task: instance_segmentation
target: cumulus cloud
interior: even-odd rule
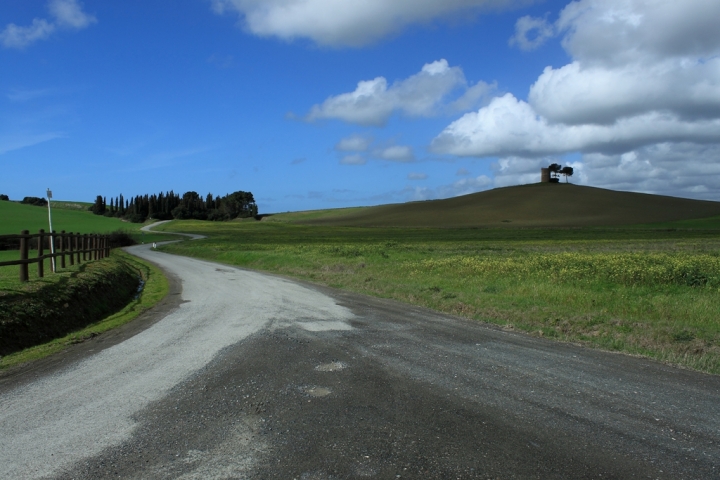
[[[402,191],[407,199],[417,201],[448,198],[479,192],[493,187],[493,180],[487,176],[481,174],[481,176],[462,179],[447,185],[442,185],[434,188],[428,187],[408,187]]]
[[[82,5],[76,0],[51,0],[48,5],[49,12],[55,17],[57,26],[78,29],[82,29],[87,27],[98,20],[92,15],[88,15],[82,11]]]
[[[720,3],[708,0],[690,0],[679,2],[668,0],[637,0],[630,2],[623,0],[582,0],[570,4],[562,11],[556,25],[558,30],[565,32],[562,45],[573,57],[573,62],[556,70],[548,66],[530,90],[529,101],[538,113],[553,122],[571,123],[611,123],[620,118],[656,111],[671,112],[682,118],[719,117],[720,113],[720,34],[716,20],[720,15]]]
[[[699,143],[720,142],[720,119],[701,119],[690,121],[684,120],[671,113],[652,111],[631,117],[622,118],[609,125],[588,124],[572,125],[550,123],[546,118],[537,115],[532,106],[508,93],[492,100],[490,104],[476,112],[467,114],[451,124],[432,142],[431,149],[437,153],[479,157],[496,156],[513,156],[534,157],[572,152],[587,152],[614,153],[628,151],[654,143],[671,141],[678,142],[689,141]]]
[[[533,158],[511,157],[506,157],[500,159],[491,165],[494,174],[493,187],[502,187],[521,184],[537,183],[540,179],[540,168],[545,167],[552,163],[562,163],[558,158]]]
[[[687,143],[676,144],[663,143],[650,146],[622,154],[611,155],[595,154],[583,155],[580,161],[570,165],[581,173],[578,182],[612,189],[641,191],[683,197],[720,201],[720,145],[699,145]]]
[[[378,77],[372,80],[360,81],[354,91],[330,97],[321,104],[313,106],[305,118],[309,121],[324,119],[338,119],[350,123],[371,126],[382,126],[395,111],[399,111],[409,116],[430,116],[438,112],[442,102],[453,90],[467,85],[463,72],[459,67],[450,67],[444,58],[423,66],[420,72],[404,80],[398,81],[389,86],[385,77]],[[482,92],[482,86],[473,90],[472,96],[479,97]],[[471,100],[465,99],[466,104]]]
[[[537,18],[529,16],[524,16],[517,20],[515,28],[515,34],[509,41],[510,46],[517,45],[521,50],[530,51],[537,48],[554,35],[554,27],[544,18]]]
[[[528,0],[364,0],[360,2],[349,2],[345,0],[212,0],[212,9],[216,14],[234,13],[239,16],[241,26],[251,33],[260,36],[272,36],[287,40],[306,38],[318,44],[333,47],[352,46],[356,47],[365,45],[402,30],[408,25],[428,23],[435,19],[456,15],[468,16],[492,9],[528,4]]]
[[[51,0],[48,4],[48,10],[54,18],[53,23],[43,19],[34,18],[30,26],[19,26],[13,23],[8,24],[0,34],[0,42],[6,48],[16,48],[21,49],[36,41],[46,39],[57,29],[82,29],[98,21],[95,17],[82,12],[82,5],[76,0]]]
[[[394,145],[375,151],[373,155],[380,159],[397,162],[411,162],[415,160],[415,157],[412,148],[409,146]]]
[[[496,175],[520,183],[536,173],[515,171],[523,161],[536,162],[544,157],[581,152],[577,176],[595,184],[617,185],[591,165],[614,161],[618,170],[628,173],[636,168],[660,180],[653,182],[625,175],[633,180],[625,183],[643,191],[657,188],[664,181],[678,191],[693,193],[672,179],[674,174],[694,183],[700,191],[710,192],[713,182],[698,175],[685,174],[683,169],[662,159],[671,158],[683,165],[695,162],[698,170],[714,176],[719,156],[686,157],[668,152],[681,152],[690,155],[714,149],[720,144],[720,31],[714,19],[720,18],[720,3],[707,0],[690,0],[682,2],[667,0],[578,0],[564,7],[553,27],[563,36],[562,44],[573,60],[560,68],[547,67],[531,87],[527,102],[508,94],[492,99],[489,104],[454,121],[432,141],[431,150],[460,156],[501,157]],[[522,33],[535,24],[526,19],[518,23],[518,32]],[[516,35],[515,42],[521,47],[521,36]]]
[[[717,20],[720,16],[720,3],[712,0],[684,0],[680,2],[671,0],[580,0],[571,3],[563,9],[556,24],[558,30],[566,32],[563,42],[564,48],[577,60],[587,64],[621,65],[638,62],[651,63],[673,57],[705,58],[716,55],[720,44],[720,34],[717,27]]]
[[[355,134],[348,137],[342,139],[335,145],[334,149],[338,151],[345,151],[362,152],[368,150],[369,146],[372,144],[373,140],[371,137],[362,136],[362,135]]]
[[[470,110],[477,107],[480,104],[497,89],[497,83],[490,84],[480,81],[470,87],[458,98],[448,105],[448,110],[452,112],[458,112]]]

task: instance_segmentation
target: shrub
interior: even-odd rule
[[[137,242],[125,231],[118,230],[109,234],[110,247],[113,248],[135,245]]]
[[[23,204],[28,204],[38,206],[46,206],[47,204],[47,200],[43,198],[37,197],[24,197],[22,201],[20,202]]]
[[[124,218],[132,223],[144,223],[146,219],[146,217],[140,214],[129,214],[131,215],[126,215]]]

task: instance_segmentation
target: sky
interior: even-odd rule
[[[96,196],[130,196],[168,191],[221,195],[241,190],[253,192],[261,213],[383,204],[451,197],[499,187],[539,182],[541,167],[554,163],[574,167],[571,183],[611,189],[720,201],[720,2],[714,0],[282,0],[5,0],[0,3],[0,192],[14,199],[43,195],[51,187],[55,199],[93,201]]]

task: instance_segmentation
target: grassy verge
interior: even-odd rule
[[[306,226],[264,222],[214,224],[190,221],[169,223],[159,228],[206,235],[211,238],[162,247],[172,252],[277,273],[361,293],[399,300],[537,335],[642,356],[711,373],[720,373],[720,324],[716,313],[720,311],[720,237],[717,230],[689,229],[427,229],[357,228]]]
[[[166,278],[159,269],[151,264],[116,249],[112,256],[117,256],[133,268],[138,271],[145,283],[142,291],[132,302],[120,311],[100,321],[58,339],[5,356],[0,359],[0,370],[13,366],[46,357],[63,350],[69,345],[81,342],[102,333],[125,324],[136,318],[136,317],[156,304],[167,294],[169,286]],[[59,281],[61,275],[46,277],[52,281]],[[26,288],[37,288],[37,282],[30,282]]]

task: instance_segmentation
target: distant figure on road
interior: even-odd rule
[[[154,249],[156,249],[157,245],[156,242],[153,242],[152,247]]]

